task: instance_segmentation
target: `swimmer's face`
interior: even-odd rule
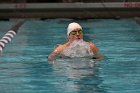
[[[72,41],[76,40],[83,39],[83,33],[81,29],[77,28],[78,29],[74,29],[69,35],[69,40],[73,40]]]

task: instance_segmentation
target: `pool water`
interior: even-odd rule
[[[140,93],[140,26],[132,19],[122,19],[118,20],[110,19],[92,19],[84,20],[62,19],[48,19],[43,21],[35,20],[29,20],[25,22],[19,30],[17,35],[13,38],[12,42],[8,43],[4,49],[0,57],[0,93]],[[67,42],[66,29],[68,24],[73,21],[77,22],[81,24],[84,30],[84,40],[94,42],[101,52],[105,56],[104,60],[100,61],[96,61],[89,59],[84,58],[74,59],[57,59],[54,64],[48,63],[47,57],[53,50],[57,44],[61,44]],[[2,37],[11,27],[15,22],[11,21],[0,21],[0,36]]]

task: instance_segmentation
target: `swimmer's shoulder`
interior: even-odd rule
[[[99,51],[99,50],[93,42],[88,42],[91,50],[95,53]]]
[[[96,47],[96,45],[92,42],[88,42],[88,44],[92,47]]]
[[[63,43],[65,44],[57,44],[56,49],[58,49],[62,50],[68,46],[68,43]]]

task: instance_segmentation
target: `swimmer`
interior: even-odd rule
[[[99,59],[99,60],[103,59],[103,55],[99,52],[99,50],[94,43],[90,42],[87,42],[83,40],[83,31],[81,26],[77,23],[73,22],[72,24],[71,22],[68,26],[67,30],[68,42],[64,44],[60,45],[54,49],[54,51],[48,56],[48,60],[51,61],[56,59],[56,56],[60,55],[62,58],[65,57],[73,58],[74,57],[85,57],[90,56],[94,59]]]

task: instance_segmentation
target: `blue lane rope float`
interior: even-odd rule
[[[0,40],[0,52],[1,54],[6,44],[8,44],[10,41],[11,43],[12,37],[13,39],[16,34],[17,34],[18,30],[25,21],[26,20],[22,20],[18,21],[16,25],[11,28]]]

